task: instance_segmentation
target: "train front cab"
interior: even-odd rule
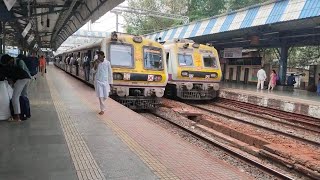
[[[169,78],[165,93],[169,97],[177,97],[181,99],[190,100],[210,100],[216,98],[218,94],[219,87],[219,83],[221,79],[221,70],[217,52],[215,48],[209,46],[197,44],[192,41],[188,40],[173,40],[175,41],[165,43],[166,57],[167,61]]]
[[[122,34],[116,34],[118,35],[107,42],[107,55],[111,62],[113,73],[113,80],[114,78],[112,93],[113,99],[117,100],[120,103],[132,109],[155,109],[160,103],[160,99],[164,94],[165,88],[167,81],[167,71],[164,59],[164,48],[160,43],[137,36]]]

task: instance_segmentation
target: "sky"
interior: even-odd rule
[[[108,12],[99,19],[94,23],[91,26],[91,31],[96,31],[111,32],[116,30],[116,16],[114,13]],[[124,18],[120,15],[118,16],[119,28],[119,32],[124,32],[124,29],[123,24],[125,23]],[[82,30],[89,30],[88,23],[86,23],[83,27],[79,28]],[[123,6],[127,6],[128,5],[127,1],[125,1],[121,4],[119,5]]]

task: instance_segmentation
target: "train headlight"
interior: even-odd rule
[[[156,96],[159,97],[163,97],[164,93],[164,89],[156,89],[155,92]]]
[[[116,91],[118,96],[123,97],[126,95],[126,91],[125,88],[119,87],[121,88],[117,88]]]
[[[120,73],[113,73],[113,79],[116,80],[123,80],[123,75]]]
[[[185,47],[185,49],[189,47],[189,43],[185,43],[183,46],[184,49]]]
[[[196,43],[195,43],[191,46],[194,48],[199,48],[200,46],[200,44]]]
[[[111,37],[112,42],[113,41],[117,41],[118,40],[118,36],[116,32],[112,32]]]
[[[141,43],[142,41],[142,37],[138,36],[134,36],[133,39],[133,41],[137,43]]]
[[[190,74],[186,71],[182,71],[181,74],[181,76],[188,77],[189,75]]]
[[[216,91],[218,91],[220,87],[218,83],[214,83],[213,85],[213,89]]]
[[[211,74],[210,75],[211,78],[216,78],[218,76],[217,73],[213,73]]]
[[[190,90],[193,88],[193,84],[189,82],[185,84],[187,89]]]
[[[154,81],[159,82],[162,80],[162,76],[160,75],[155,75],[154,77]]]

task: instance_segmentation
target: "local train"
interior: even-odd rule
[[[87,78],[85,74],[84,59],[86,56],[92,63],[96,51],[100,50],[104,52],[108,60],[110,60],[113,72],[114,85],[113,84],[110,96],[120,103],[131,109],[154,109],[160,105],[160,98],[164,96],[189,100],[210,100],[217,97],[221,78],[221,69],[217,51],[214,47],[198,44],[190,40],[182,39],[176,39],[161,43],[139,36],[113,32],[110,37],[108,37],[89,45],[85,45],[65,52],[56,56],[55,65],[67,72],[87,82],[92,85],[94,84],[94,74],[90,70]],[[74,61],[75,59],[80,59],[80,62]],[[78,63],[71,62],[72,56],[74,62]]]
[[[164,47],[158,42],[139,36],[113,32],[110,36],[89,45],[85,45],[68,51],[58,55],[56,57],[55,65],[67,72],[72,74],[93,85],[94,83],[94,74],[89,70],[89,77],[85,77],[84,57],[89,58],[89,61],[93,61],[96,51],[100,50],[104,52],[108,60],[110,61],[113,73],[113,85],[110,93],[110,97],[122,104],[131,109],[153,109],[159,106],[160,102],[159,98],[163,97],[168,78]],[[69,60],[73,57],[74,63]],[[80,58],[80,62],[74,60]]]
[[[177,98],[188,100],[210,100],[215,98],[218,96],[219,84],[222,74],[217,50],[213,47],[196,43],[194,41],[185,39],[175,39],[171,41],[163,42],[165,50],[166,56],[166,62],[168,70],[168,83],[166,86],[165,95],[168,97]]]

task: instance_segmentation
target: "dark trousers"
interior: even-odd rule
[[[85,66],[84,68],[85,80],[88,81],[89,81],[90,71],[90,67],[89,66]]]

